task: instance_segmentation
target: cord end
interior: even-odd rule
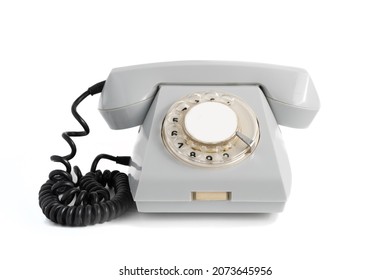
[[[91,166],[91,172],[95,172],[98,164],[101,159],[105,159],[110,160],[122,165],[130,166],[131,161],[131,157],[129,156],[119,156],[115,157],[111,155],[105,154],[99,154],[94,160]]]
[[[131,157],[129,156],[117,156],[115,161],[117,164],[126,165],[124,166],[129,166],[131,162]]]
[[[103,82],[100,82],[88,88],[88,92],[90,95],[94,95],[99,93],[102,92],[103,89],[105,84],[105,81],[101,81]]]

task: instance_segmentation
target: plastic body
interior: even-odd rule
[[[269,213],[282,211],[290,191],[291,183],[291,174],[288,160],[279,128],[272,111],[262,90],[257,85],[229,86],[196,86],[169,85],[160,87],[140,130],[129,175],[131,191],[139,212],[240,212]],[[161,127],[166,114],[173,103],[191,93],[204,90],[219,90],[232,93],[251,106],[259,121],[260,139],[258,146],[249,157],[239,163],[217,168],[209,168],[193,166],[177,159],[164,147],[161,136]],[[218,201],[194,200],[193,192],[203,194],[208,192],[221,193],[228,193],[225,200]]]
[[[304,69],[256,63],[213,61],[181,61],[140,65],[113,69],[107,79],[100,99],[99,110],[112,129],[124,129],[142,124],[160,86],[165,85],[217,85],[221,86],[236,85],[255,85],[261,88],[272,110],[278,124],[298,128],[305,128],[310,124],[320,107],[319,99],[309,74]]]

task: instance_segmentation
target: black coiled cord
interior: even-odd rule
[[[75,156],[77,150],[76,146],[71,137],[85,136],[89,134],[89,128],[87,124],[77,111],[77,107],[87,96],[99,93],[103,90],[105,81],[94,85],[76,99],[72,105],[72,114],[84,129],[83,131],[74,131],[64,132],[62,136],[71,148],[71,152],[65,156],[53,155],[50,160],[61,163],[65,166],[66,170],[57,169],[50,172],[48,180],[41,187],[39,194],[39,204],[43,212],[47,218],[56,223],[69,226],[83,226],[96,224],[111,220],[119,216],[128,210],[134,202],[132,198],[127,175],[118,171],[104,171],[96,170],[97,163],[103,158],[115,161],[117,163],[125,165],[130,165],[131,157],[115,157],[103,154],[97,156],[92,165],[90,172],[83,176],[80,170],[76,165],[73,169],[78,181],[73,182],[70,160]]]

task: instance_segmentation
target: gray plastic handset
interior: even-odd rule
[[[281,125],[297,128],[305,128],[310,124],[320,107],[319,99],[309,74],[303,69],[265,64],[242,62],[212,61],[181,61],[177,62],[169,62],[148,64],[117,68],[113,69],[107,79],[100,99],[99,110],[112,129],[124,129],[142,124],[159,86],[165,84],[198,85],[258,85],[264,93],[277,121]]]

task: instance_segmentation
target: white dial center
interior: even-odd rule
[[[201,103],[191,108],[187,113],[184,120],[184,125],[186,130],[192,138],[200,142],[208,144],[223,142],[231,138],[236,133],[238,122],[236,113],[227,105],[217,102],[210,101],[208,102]]]

